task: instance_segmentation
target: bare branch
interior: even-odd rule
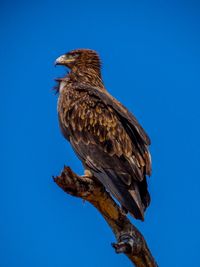
[[[90,202],[94,206],[95,206],[105,219],[114,233],[118,242],[112,245],[117,253],[123,253],[127,255],[127,256],[136,267],[158,267],[148,247],[144,238],[137,228],[132,224],[123,211],[116,203],[101,183],[99,183],[95,177],[78,176],[68,167],[64,167],[64,168],[60,176],[54,178],[54,180],[57,184],[60,187],[67,193],[77,197],[79,197]]]

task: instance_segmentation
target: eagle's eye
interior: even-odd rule
[[[75,53],[71,54],[67,54],[67,58],[70,59],[74,59],[78,57],[80,55],[78,53]]]
[[[69,54],[66,55],[68,59],[73,59],[73,55]]]

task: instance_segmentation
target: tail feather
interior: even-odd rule
[[[139,190],[138,185],[135,183],[132,189],[128,190],[129,194],[130,192],[131,198],[131,202],[134,202],[136,207],[131,207],[130,213],[137,219],[142,219],[140,220],[144,221],[144,206],[142,202]]]
[[[95,173],[95,175],[103,184],[109,192],[113,194],[115,198],[119,201],[122,206],[129,211],[131,215],[132,215],[137,219],[144,221],[144,211],[145,209],[140,196],[140,191],[137,182],[131,185],[131,187],[124,184],[118,175],[111,170],[109,169],[105,170],[104,169],[104,173]]]
[[[143,180],[139,183],[138,184],[140,194],[142,202],[144,206],[144,210],[146,210],[146,209],[149,205],[151,200],[150,195],[148,191],[146,177],[144,176]]]

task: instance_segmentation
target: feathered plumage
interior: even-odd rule
[[[146,175],[151,175],[151,161],[148,149],[150,142],[149,138],[134,116],[120,103],[107,92],[102,81],[100,69],[101,66],[99,56],[95,51],[87,49],[78,49],[70,52],[60,57],[56,60],[56,64],[64,65],[71,69],[70,73],[63,78],[59,79],[59,90],[58,111],[60,126],[63,134],[70,143],[86,169],[90,171],[99,181],[103,183],[107,190],[112,193],[125,209],[127,209],[135,218],[144,220],[144,212],[150,201],[150,197],[147,188]]]

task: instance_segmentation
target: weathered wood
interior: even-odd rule
[[[155,261],[148,247],[144,238],[137,228],[133,225],[127,217],[123,210],[119,207],[101,183],[99,183],[95,177],[79,176],[72,171],[69,167],[64,167],[64,168],[60,176],[55,177],[54,180],[57,184],[60,187],[67,193],[77,197],[79,197],[91,203],[102,215],[114,233],[118,242],[112,245],[117,253],[123,253],[127,255],[127,256],[136,267],[154,267],[158,266]]]

